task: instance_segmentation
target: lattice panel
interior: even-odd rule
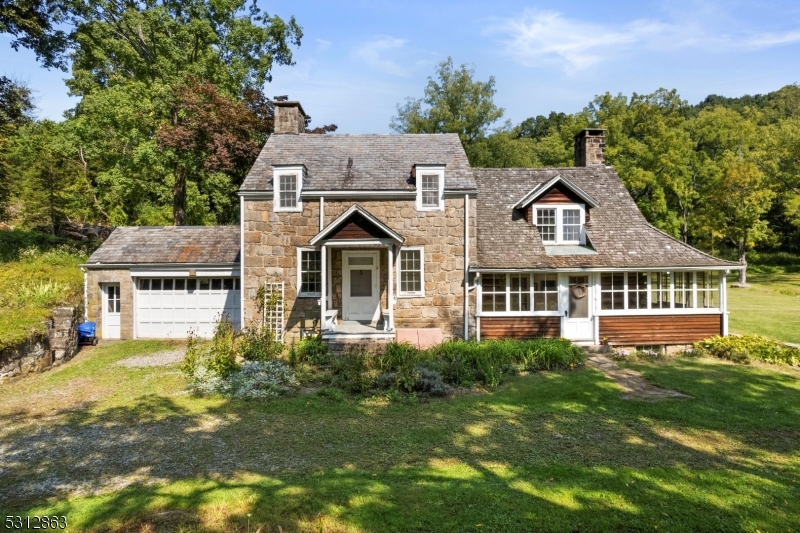
[[[284,282],[276,282],[270,283],[265,283],[264,299],[264,308],[263,325],[275,333],[275,339],[280,342],[283,342],[284,330]],[[277,297],[275,305],[267,305],[274,293]]]

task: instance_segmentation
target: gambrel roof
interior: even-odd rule
[[[476,186],[467,157],[457,134],[371,134],[367,135],[301,134],[273,134],[269,138],[241,187],[241,192],[273,191],[273,165],[305,165],[307,171],[304,178],[303,191],[407,191],[412,193],[416,190],[411,170],[415,164],[445,165],[445,189],[454,191],[475,190]]]
[[[89,258],[86,265],[101,264],[152,264],[156,263],[177,264],[232,264],[240,262],[240,226],[143,226],[141,227],[117,227],[103,244]]]
[[[739,268],[738,263],[721,260],[687,245],[652,226],[645,219],[613,168],[599,165],[587,167],[536,169],[473,169],[478,188],[477,215],[477,257],[471,266],[490,269],[577,268],[722,267]],[[532,191],[549,189],[545,185],[553,180],[560,175],[596,201],[598,205],[589,209],[589,220],[586,227],[588,249],[597,252],[560,254],[561,246],[544,246],[536,226],[525,218],[525,212],[515,207]]]

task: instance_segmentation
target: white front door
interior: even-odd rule
[[[560,285],[562,292],[561,305],[563,337],[575,341],[591,341],[594,337],[592,306],[592,289],[588,274],[560,274]]]
[[[120,284],[105,284],[102,286],[103,294],[103,300],[102,337],[105,339],[120,339],[120,309],[121,305],[120,296]]]
[[[343,251],[343,319],[348,320],[369,322],[373,324],[377,323],[380,313],[379,305],[380,297],[380,288],[379,251]]]

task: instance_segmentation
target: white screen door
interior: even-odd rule
[[[367,252],[343,251],[343,320],[349,320],[376,323],[380,314],[379,305],[380,294],[379,283],[380,274],[378,252]]]
[[[105,284],[103,287],[103,328],[102,337],[105,339],[120,339],[120,309],[121,305],[120,292],[120,284]]]
[[[594,333],[592,310],[592,290],[588,275],[561,274],[560,283],[562,290],[566,289],[562,299],[562,307],[563,333],[565,338],[576,341],[589,341],[593,339]]]

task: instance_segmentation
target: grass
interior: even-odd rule
[[[83,275],[77,266],[86,260],[86,250],[69,245],[64,240],[45,235],[16,230],[12,232],[0,232],[0,306],[0,350],[23,343],[34,332],[42,333],[46,331],[44,320],[49,317],[51,308],[61,305],[81,305],[83,286]]]
[[[511,377],[492,394],[468,394],[414,405],[387,403],[381,398],[352,399],[323,392],[263,403],[186,396],[179,365],[134,369],[114,365],[123,358],[174,348],[162,342],[127,341],[84,350],[72,362],[53,371],[3,386],[0,408],[0,511],[26,515],[66,515],[72,531],[273,531],[357,532],[390,531],[796,531],[800,520],[800,372],[792,368],[691,359],[630,364],[656,384],[692,395],[694,399],[651,402],[621,400],[619,388],[597,371],[547,372]]]
[[[729,328],[731,332],[742,334],[757,334],[787,342],[800,343],[800,272],[790,272],[790,268],[758,266],[748,268],[747,282],[753,287],[749,289],[728,288]]]

